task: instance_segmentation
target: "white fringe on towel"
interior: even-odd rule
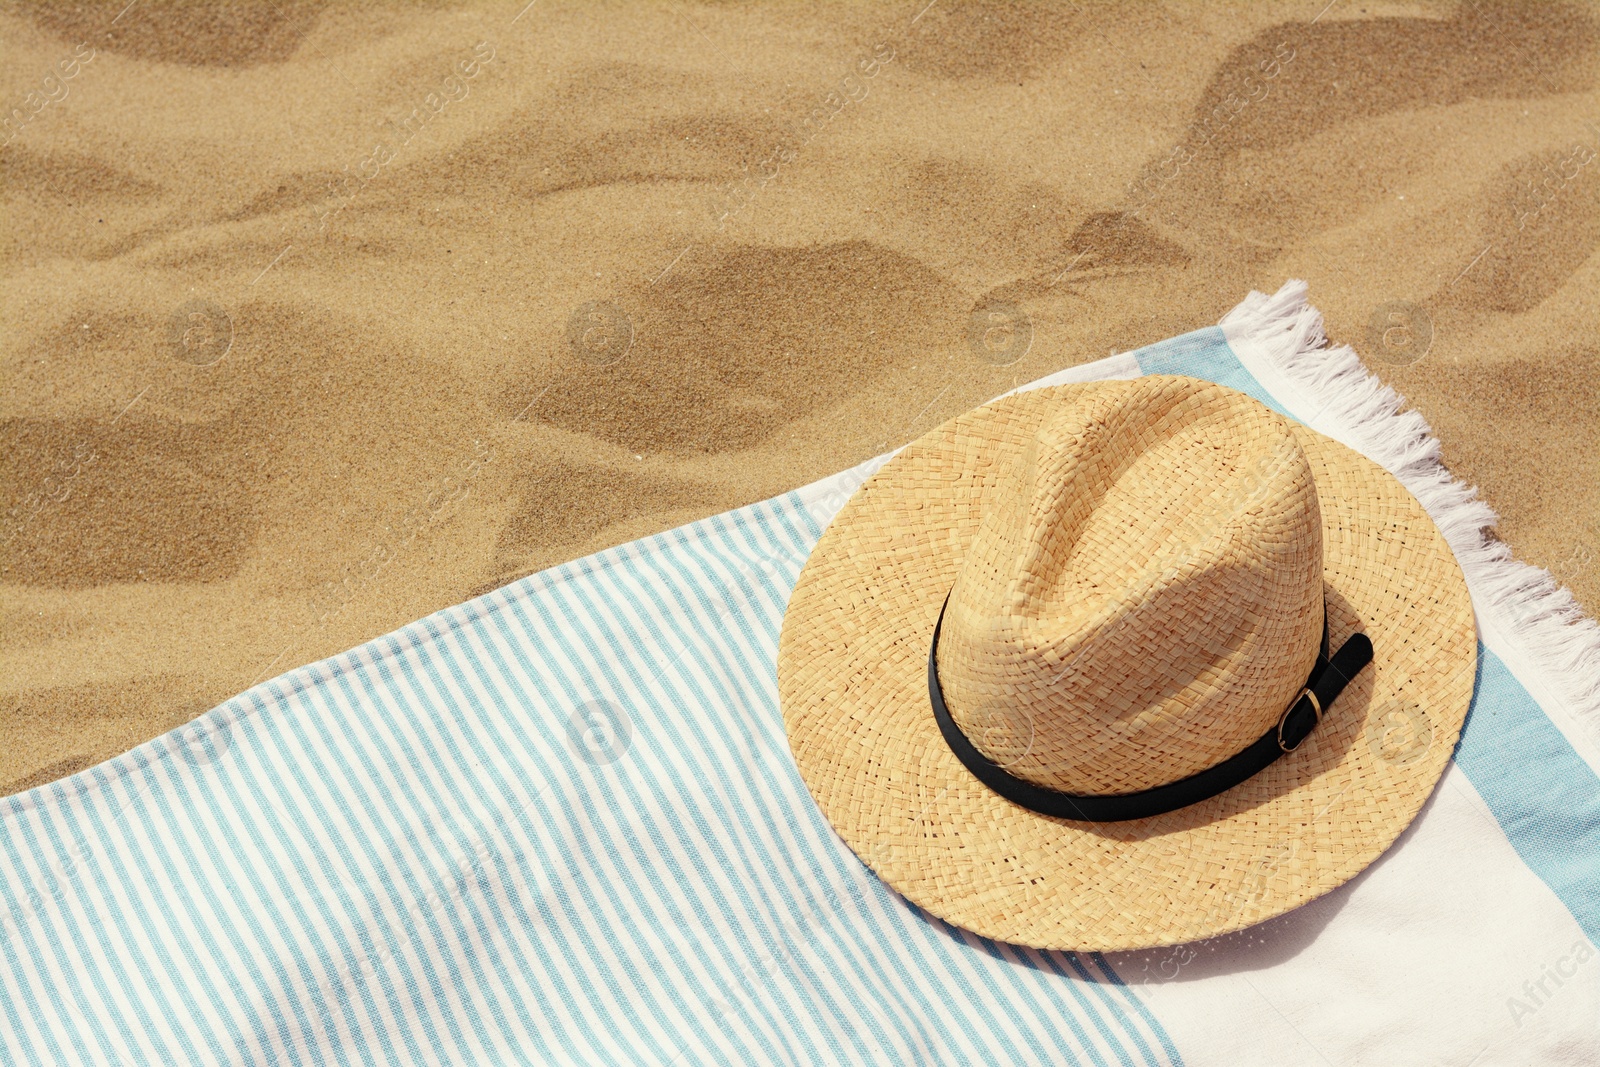
[[[1247,337],[1312,403],[1324,405],[1317,416],[1344,431],[1337,435],[1396,475],[1434,518],[1454,551],[1476,600],[1493,612],[1499,627],[1516,645],[1574,717],[1593,733],[1600,725],[1600,623],[1586,617],[1573,596],[1546,571],[1514,559],[1509,546],[1490,535],[1498,517],[1473,488],[1454,479],[1440,461],[1440,446],[1420,412],[1404,409],[1404,398],[1367,371],[1350,345],[1328,346],[1321,314],[1307,302],[1307,283],[1290,279],[1272,296],[1254,291],[1220,323],[1229,336]]]

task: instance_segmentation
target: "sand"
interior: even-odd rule
[[[0,546],[0,792],[16,791],[93,765],[190,719],[248,686],[555,563],[787,490],[877,454],[1020,382],[1214,322],[1248,292],[1304,276],[1335,340],[1348,341],[1435,426],[1453,471],[1483,489],[1518,557],[1553,570],[1592,612],[1600,599],[1600,8],[1495,3],[1151,5],[559,3],[182,3],[12,4],[0,12],[0,87],[5,99]]]

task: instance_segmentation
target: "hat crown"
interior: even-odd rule
[[[1272,727],[1304,682],[1316,657],[1323,626],[1321,515],[1309,464],[1286,420],[1243,393],[1193,379],[1153,376],[1099,388],[1045,420],[1011,463],[962,562],[950,595],[937,654],[941,686],[953,719],[979,750],[1017,777],[1072,794],[1119,794],[1160,786],[1194,774],[1240,751]]]

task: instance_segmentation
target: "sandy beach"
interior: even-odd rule
[[[36,786],[112,757],[271,677],[548,566],[799,486],[905,442],[958,413],[1046,373],[1213,324],[1249,292],[1304,277],[1335,341],[1349,343],[1432,424],[1455,475],[1480,487],[1517,557],[1550,570],[1593,615],[1600,593],[1600,7],[1511,3],[929,4],[472,3],[114,3],[0,5],[4,314],[0,334],[0,793]]]

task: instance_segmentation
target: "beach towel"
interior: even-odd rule
[[[1037,1064],[1132,1065],[1596,1064],[1600,1053],[1600,631],[1552,581],[1486,534],[1494,516],[1444,470],[1426,425],[1342,347],[1330,347],[1301,282],[1252,295],[1216,326],[1059,373],[1030,386],[1158,373],[1190,374],[1234,387],[1374,458],[1412,489],[1446,533],[1471,586],[1481,643],[1474,704],[1451,765],[1420,817],[1385,856],[1348,885],[1266,924],[1195,945],[1111,955],[1038,952],[983,940],[927,915],[886,889],[835,836],[810,798],[788,753],[776,691],[775,653],[787,597],[820,531],[881,458],[794,492],[560,565],[249,689],[190,724],[101,765],[0,801],[0,1064],[28,1064]],[[1397,708],[1373,742],[1400,761],[1430,745],[1426,708]]]

